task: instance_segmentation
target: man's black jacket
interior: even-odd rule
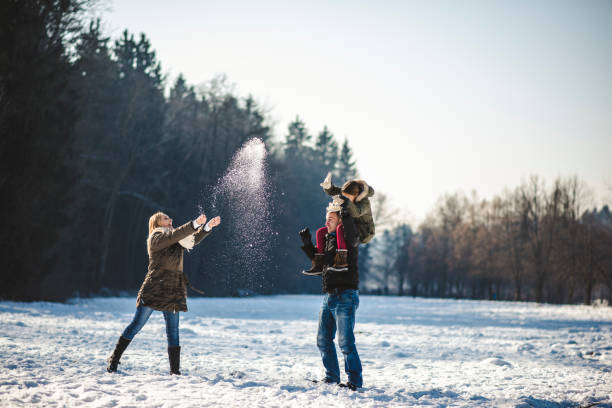
[[[337,240],[335,234],[327,234],[325,238],[325,260],[322,277],[322,291],[330,293],[336,291],[341,291],[347,289],[358,289],[359,282],[358,269],[358,248],[360,241],[358,231],[353,220],[350,216],[347,211],[342,211],[341,219],[344,226],[344,237],[347,245],[348,253],[348,271],[341,272],[328,270],[327,266],[332,266],[337,247]],[[311,242],[309,247],[301,247],[311,260],[314,257],[315,249]]]

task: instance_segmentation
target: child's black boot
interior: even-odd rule
[[[324,254],[319,253],[315,253],[313,258],[312,261],[312,266],[309,270],[305,270],[301,272],[304,273],[302,274],[315,276],[317,275],[321,275],[323,270],[324,262]]]
[[[344,272],[348,270],[348,249],[337,249],[335,254],[333,266],[328,269],[330,270],[340,272]]]

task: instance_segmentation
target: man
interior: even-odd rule
[[[349,214],[348,208],[348,200],[355,200],[355,195],[346,194],[342,197],[337,195],[327,208],[326,219],[327,234],[325,238],[325,247],[322,274],[322,288],[325,295],[320,312],[317,336],[317,345],[320,351],[325,371],[324,383],[334,383],[352,390],[362,387],[362,368],[359,356],[356,348],[354,335],[355,313],[359,305],[358,284],[358,256],[359,234],[353,220]],[[338,271],[331,268],[334,262],[337,246],[336,233],[337,227],[341,222],[344,226],[344,235],[348,251],[347,257],[348,269],[344,271]],[[335,347],[333,342],[336,332],[338,333],[338,343],[343,354],[344,358],[345,371],[348,377],[347,383],[340,384],[340,371]],[[307,228],[300,232],[303,244],[302,248],[310,259],[314,259],[316,251],[312,243],[310,232]]]

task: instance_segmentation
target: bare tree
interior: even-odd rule
[[[584,297],[584,302],[589,305],[592,297],[592,291],[598,278],[607,288],[612,298],[612,215],[606,205],[601,211],[594,210],[585,212],[582,217],[578,235],[579,243],[579,258],[582,274],[585,278]]]
[[[521,224],[521,200],[520,195],[516,192],[513,193],[506,191],[503,198],[497,198],[494,205],[500,206],[500,224],[498,230],[502,251],[500,255],[504,261],[505,267],[508,272],[513,285],[513,300],[522,300],[525,275],[524,261],[525,247],[525,237],[522,233]]]
[[[557,223],[560,212],[561,193],[558,179],[555,184],[549,196],[546,192],[543,181],[537,176],[532,176],[527,184],[523,184],[519,189],[521,200],[522,226],[525,232],[530,250],[532,263],[531,267],[535,278],[535,300],[540,303],[544,301],[544,288],[551,271],[550,264],[551,256],[556,237]]]
[[[574,299],[579,288],[583,286],[588,293],[584,298],[585,304],[590,304],[595,274],[591,268],[586,269],[580,264],[579,254],[581,247],[579,236],[584,226],[581,219],[584,206],[587,202],[589,195],[585,184],[579,180],[577,176],[558,181],[561,194],[561,212],[558,221],[558,237],[555,248],[555,266],[557,286],[557,301],[563,301],[565,296],[570,303]]]
[[[398,210],[392,207],[386,194],[377,190],[375,194],[372,198],[371,203],[374,221],[377,229],[379,231],[392,227],[397,221]]]

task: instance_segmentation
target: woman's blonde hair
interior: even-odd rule
[[[157,212],[150,217],[149,222],[149,235],[156,228],[160,226],[159,222],[164,214],[163,212]]]

